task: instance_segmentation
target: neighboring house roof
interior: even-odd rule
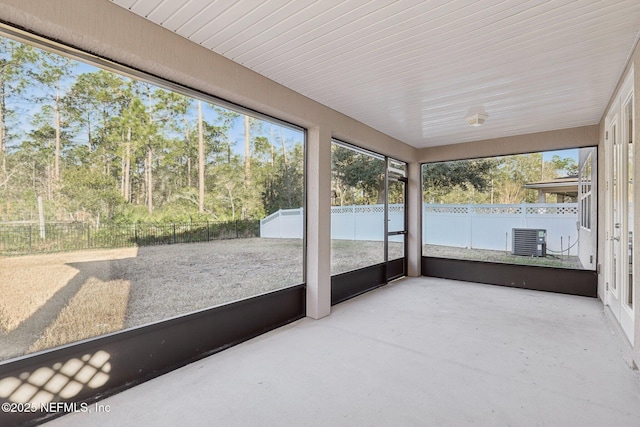
[[[573,195],[577,195],[578,191],[578,176],[569,176],[549,180],[524,184],[522,188],[532,189],[536,189],[545,193],[560,194]]]

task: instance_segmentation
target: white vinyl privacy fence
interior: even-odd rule
[[[384,240],[384,205],[358,205],[354,206],[335,206],[331,208],[331,239],[346,240],[357,240],[380,241]],[[270,238],[302,238],[304,229],[303,216],[303,209],[289,209],[278,211],[261,220],[260,229],[260,236]],[[404,205],[390,205],[389,216],[389,231],[403,230],[404,214]],[[395,236],[393,240],[401,240],[402,236]]]
[[[531,228],[547,230],[547,248],[551,253],[563,251],[567,255],[567,248],[571,246],[569,255],[577,255],[578,221],[578,205],[576,203],[544,204],[480,205],[476,204],[462,205],[423,204],[423,243],[427,244],[467,248],[512,251],[512,228]],[[381,241],[384,237],[384,205],[332,206],[331,217],[332,239]],[[261,221],[261,237],[276,238],[302,238],[304,229],[303,209],[279,210]],[[403,205],[390,205],[389,220],[389,230],[401,230],[404,217]]]
[[[260,221],[260,237],[273,238],[302,238],[304,234],[304,212],[302,207],[298,209],[292,209],[280,210],[266,217]]]
[[[565,255],[578,255],[578,203],[552,204],[537,204],[483,205],[474,204],[466,205],[434,205],[424,204],[423,209],[423,243],[427,244],[467,248],[512,251],[512,228],[520,228],[546,229],[547,233],[547,250],[553,254],[563,250]],[[569,245],[571,249],[567,252]]]

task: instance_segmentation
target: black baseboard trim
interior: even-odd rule
[[[389,261],[387,267],[387,280],[390,281],[407,275],[407,263],[406,258],[402,258]]]
[[[337,304],[381,286],[387,283],[386,272],[386,263],[381,263],[375,265],[332,276],[331,279],[331,305]]]
[[[304,284],[292,287],[179,317],[34,354],[0,363],[0,391],[15,390],[22,386],[31,390],[25,394],[50,393],[53,402],[75,404],[77,410],[81,410],[83,406],[143,382],[304,317],[306,313],[306,290]],[[72,407],[55,411],[36,411],[0,412],[0,426],[35,425],[68,412]],[[58,390],[47,381],[53,376],[57,377],[58,384],[66,382],[69,387],[65,386]],[[6,403],[20,409],[9,393],[9,398],[0,398],[0,404]]]
[[[534,266],[482,262],[478,261],[463,260],[429,257],[422,257],[422,275],[426,276],[520,288],[591,297],[597,297],[597,275],[596,271]]]

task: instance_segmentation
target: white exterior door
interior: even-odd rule
[[[620,187],[621,235],[620,241],[622,258],[621,263],[621,296],[621,324],[631,343],[634,343],[634,325],[635,311],[634,306],[633,255],[634,235],[633,231],[634,179],[634,130],[633,95],[629,95],[625,100],[622,106],[622,120],[620,132],[621,139],[620,148],[621,153],[619,177]]]
[[[605,273],[605,301],[620,324],[630,342],[634,343],[634,319],[635,313],[633,289],[633,223],[634,158],[633,103],[632,91],[628,90],[621,93],[629,95],[621,98],[614,105],[608,117],[605,139],[607,156],[606,181],[606,228]]]
[[[620,165],[620,145],[617,138],[618,124],[617,114],[611,121],[606,132],[606,139],[609,163],[607,185],[607,199],[608,203],[607,228],[607,255],[605,258],[607,273],[605,288],[606,291],[605,302],[610,308],[617,320],[620,322],[621,305],[620,302],[621,268],[621,221],[619,173]]]

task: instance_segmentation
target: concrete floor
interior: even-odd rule
[[[334,307],[332,315],[318,321],[304,319],[143,384],[98,403],[110,407],[110,413],[75,413],[46,424],[56,426],[341,426],[640,426],[640,375],[629,367],[624,339],[604,313],[600,300],[532,291],[427,278],[404,279]]]

